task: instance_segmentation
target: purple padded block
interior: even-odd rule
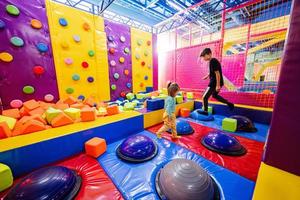
[[[129,84],[132,85],[132,73],[131,50],[131,46],[130,27],[128,26],[111,22],[112,21],[105,20],[105,31],[107,35],[108,58],[109,68],[109,73],[110,85],[115,84],[117,88],[114,90],[111,89],[111,100],[115,100],[120,97],[121,92],[127,93],[132,91],[132,89],[127,87],[127,83],[131,83]],[[125,62],[120,64],[119,59],[120,57],[125,57]],[[113,60],[117,63],[114,67],[109,63]],[[114,54],[110,53],[109,50],[110,48],[114,48],[115,51]],[[125,48],[129,48],[130,52],[125,54],[124,50]],[[129,70],[129,74],[125,76],[124,71],[125,69]],[[114,74],[119,73],[119,79],[115,79]],[[122,35],[125,39],[125,42],[122,42],[120,39]]]
[[[300,69],[299,65],[300,61],[300,4],[300,0],[294,0],[291,11],[288,35],[285,46],[284,55],[283,57],[277,94],[274,109],[273,116],[264,159],[265,163],[270,165],[300,176],[300,161],[299,157],[300,139],[300,128],[299,124],[300,120],[300,95],[299,91],[300,79]]]
[[[34,98],[35,99],[44,99],[45,94],[52,94],[57,101],[58,97],[58,92],[54,65],[47,18],[45,4],[44,0],[23,1],[17,0],[0,0],[0,19],[5,22],[6,26],[2,29],[0,29],[0,52],[7,52],[13,55],[13,61],[9,63],[4,62],[0,60],[0,97],[5,108],[8,108],[11,100],[16,99],[20,99],[23,101]],[[13,16],[7,13],[5,8],[7,4],[14,4],[20,11],[19,16]],[[24,43],[24,47],[15,47],[10,42],[10,37],[17,36],[23,39]],[[44,74],[38,76],[33,73],[33,67],[37,65],[43,66],[45,70]],[[41,54],[36,47],[36,45],[41,42],[45,43],[48,47],[48,52]],[[31,27],[31,19],[37,19],[42,22],[43,27],[40,29],[35,29]],[[35,88],[35,92],[32,94],[24,94],[22,88],[27,85],[31,85]]]

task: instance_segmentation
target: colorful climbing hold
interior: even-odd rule
[[[68,94],[72,94],[74,91],[74,89],[70,87],[66,89],[66,93]]]
[[[78,101],[79,100],[83,101],[85,98],[85,96],[83,95],[79,95],[78,97]]]
[[[131,83],[127,83],[126,86],[126,87],[130,89],[132,86],[132,84]]]
[[[48,46],[45,44],[41,42],[36,45],[36,46],[39,51],[39,52],[43,53],[48,51]]]
[[[23,92],[26,94],[33,94],[35,90],[33,86],[28,85],[23,87]]]
[[[120,36],[120,41],[124,43],[126,40],[127,39],[123,36]]]
[[[144,85],[144,83],[140,83],[140,87],[143,87]]]
[[[4,52],[0,53],[0,60],[2,60],[4,62],[11,62],[13,60],[13,56],[9,53],[7,52]]]
[[[64,61],[66,65],[70,65],[73,64],[73,60],[70,58],[65,58]]]
[[[150,64],[147,66],[150,70],[152,66]]]
[[[151,41],[147,41],[147,45],[150,46],[151,45]]]
[[[6,25],[5,22],[0,19],[0,30],[5,28]]]
[[[114,41],[114,37],[112,36],[108,36],[108,40],[111,42]]]
[[[146,63],[143,61],[141,63],[142,66],[145,66]]]
[[[73,39],[76,43],[80,42],[81,39],[79,35],[73,35]]]
[[[148,76],[146,76],[148,75],[144,76],[144,80],[148,80]]]
[[[10,106],[13,108],[18,108],[22,107],[23,103],[22,101],[18,99],[15,99],[10,102]]]
[[[80,80],[80,76],[77,74],[73,74],[72,78],[75,82],[76,81]]]
[[[136,52],[135,57],[138,61],[140,59],[140,55],[137,53]]]
[[[141,46],[143,43],[144,42],[140,39],[138,39],[137,42],[138,46]]]
[[[113,75],[115,79],[119,79],[120,75],[118,73],[114,73],[114,75]]]
[[[149,55],[147,54],[149,54],[147,50],[145,50],[144,55],[147,56]]]
[[[84,25],[82,26],[85,31],[89,31],[90,29],[90,25],[86,22],[82,24]]]
[[[21,13],[20,12],[18,8],[15,6],[10,4],[6,6],[6,9],[7,13],[11,14],[9,15],[17,16]]]
[[[112,90],[116,90],[117,88],[118,87],[114,84],[112,84],[111,87]]]
[[[114,54],[115,53],[115,49],[114,48],[110,48],[109,51],[110,54]]]
[[[93,50],[89,50],[88,53],[89,56],[92,57],[96,54],[95,53]]]
[[[87,79],[88,82],[90,83],[94,82],[94,78],[91,76],[90,75]]]
[[[82,64],[81,64],[83,68],[88,68],[89,66],[89,64],[85,61],[83,61]]]
[[[59,18],[59,24],[62,26],[67,26],[68,24],[67,20],[64,18]]]
[[[40,66],[34,66],[33,69],[33,73],[36,75],[42,75],[45,71],[44,67]]]
[[[15,36],[10,39],[11,44],[13,44],[15,46],[20,47],[24,45],[24,43],[23,39],[22,39],[19,37]]]
[[[68,49],[69,47],[69,46],[68,42],[64,41],[61,42],[61,47],[64,49]]]
[[[129,70],[125,69],[124,72],[124,73],[127,77],[129,74]]]
[[[52,102],[54,100],[54,96],[51,94],[47,94],[44,96],[44,100],[47,102]]]
[[[124,63],[125,62],[125,58],[124,57],[120,57],[119,60],[120,63]]]
[[[40,21],[36,19],[32,19],[31,22],[32,29],[33,28],[38,29],[42,28],[42,24],[41,21]]]
[[[125,49],[124,47],[124,51],[126,54],[130,53],[130,50],[127,46]]]
[[[111,66],[116,66],[116,62],[113,60],[111,60],[110,63]]]

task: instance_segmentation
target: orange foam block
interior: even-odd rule
[[[38,114],[34,114],[36,115],[33,115],[29,118],[31,119],[39,121],[46,125],[47,123],[45,119],[40,115]]]
[[[91,97],[87,98],[84,102],[85,104],[91,106],[92,107],[96,105],[97,105],[97,103],[95,99]]]
[[[70,105],[77,103],[77,99],[71,96],[70,96],[64,100],[63,103]]]
[[[7,110],[3,110],[2,115],[9,117],[16,118],[14,119],[19,119],[21,117],[19,109],[9,109]]]
[[[81,121],[83,122],[90,121],[94,121],[96,118],[96,113],[94,108],[83,108],[81,111]]]
[[[73,122],[72,118],[71,118],[67,115],[65,113],[61,113],[55,117],[51,122],[51,125],[54,127],[64,126],[65,125],[72,124]]]
[[[40,106],[38,102],[32,99],[32,100],[27,101],[23,103],[23,108],[24,106],[25,110],[30,111],[34,109],[39,107]]]
[[[45,125],[41,122],[36,120],[28,120],[25,124],[21,125],[19,129],[19,133],[16,133],[21,135],[30,133],[39,131],[44,130],[46,129]]]
[[[106,141],[104,139],[95,137],[89,140],[85,143],[85,148],[86,154],[95,158],[99,157],[101,155],[105,152],[107,147],[106,146]]]
[[[33,116],[34,115],[40,115],[44,114],[45,110],[42,108],[40,107],[38,107],[34,109],[30,111],[29,110],[29,115]]]
[[[105,109],[107,110],[107,115],[114,115],[119,113],[119,109],[117,105],[111,105],[113,106],[109,106]]]
[[[62,110],[64,110],[68,108],[69,108],[69,104],[61,103],[57,103],[54,107],[54,108]]]
[[[27,109],[26,111],[24,107],[23,107],[18,111],[20,111],[20,115],[21,117],[26,116],[30,115],[29,114],[27,111]]]
[[[76,103],[74,104],[73,104],[69,107],[74,108],[81,109],[86,106],[87,105],[85,105],[81,103]]]
[[[185,108],[181,108],[180,111],[180,116],[186,118],[190,116],[190,109]]]
[[[40,107],[44,109],[45,110],[46,110],[50,107],[54,107],[56,105],[52,103],[48,103],[40,101],[39,103]]]
[[[12,133],[8,126],[6,122],[0,122],[0,139],[3,139],[11,136],[12,134]]]

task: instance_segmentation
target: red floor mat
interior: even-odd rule
[[[216,153],[205,148],[201,143],[201,138],[206,135],[210,131],[215,129],[198,124],[190,122],[191,126],[193,127],[195,131],[192,135],[184,136],[178,140],[172,140],[170,134],[168,133],[163,134],[163,138],[174,142],[179,145],[184,147],[198,154],[211,161],[232,171],[238,174],[251,180],[256,181],[257,176],[259,168],[261,161],[263,151],[264,143],[259,142],[245,138],[234,135],[247,150],[246,154],[242,156],[236,157],[229,156]],[[155,133],[163,124],[160,124],[147,129],[151,132]],[[253,134],[252,132],[248,134]]]
[[[79,192],[75,199],[78,200],[123,200],[122,196],[111,180],[100,165],[97,160],[87,156],[84,153],[79,155],[75,156],[66,160],[59,162],[53,165],[64,166],[74,170],[82,177],[82,184]],[[5,195],[6,192],[0,194],[0,198]],[[20,180],[17,179],[14,184]]]

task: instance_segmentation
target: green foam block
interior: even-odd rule
[[[222,129],[226,131],[233,132],[235,132],[237,128],[237,121],[236,119],[228,118],[224,118],[222,122]]]
[[[208,113],[213,114],[213,107],[212,106],[208,106]],[[202,110],[204,110],[204,107],[202,107]]]
[[[175,98],[176,100],[177,105],[178,104],[183,103],[183,96],[176,96]]]
[[[13,177],[11,169],[6,165],[1,163],[0,163],[0,192],[5,190],[11,186],[12,186],[13,182]]]
[[[130,100],[134,99],[135,95],[132,93],[128,93],[126,96],[127,99]]]

